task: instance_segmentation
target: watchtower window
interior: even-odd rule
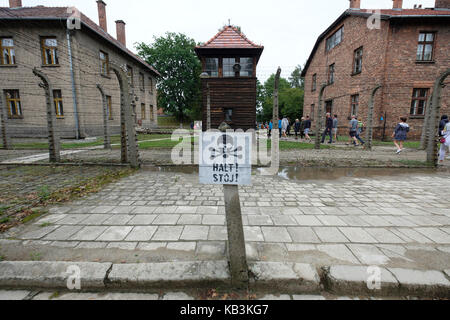
[[[206,58],[206,68],[205,72],[211,77],[218,77],[219,75],[219,59],[217,58]]]
[[[252,77],[253,75],[253,58],[240,58],[240,63],[241,67],[240,76],[243,77]]]
[[[235,77],[236,73],[233,67],[236,63],[236,59],[234,58],[223,58],[223,76],[226,77]]]

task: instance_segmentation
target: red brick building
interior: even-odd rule
[[[450,66],[450,0],[437,0],[434,8],[426,8],[402,9],[402,0],[393,0],[393,9],[385,10],[368,10],[360,8],[361,0],[350,0],[350,6],[318,39],[303,71],[302,75],[305,79],[305,88],[304,115],[310,115],[313,120],[318,108],[318,96],[322,84],[327,83],[323,98],[325,111],[338,115],[340,120],[340,134],[347,134],[349,117],[354,114],[366,122],[368,105],[372,89],[378,84],[383,85],[376,95],[374,119],[374,135],[379,137],[384,135],[389,138],[400,116],[406,116],[412,129],[409,138],[418,139],[421,135],[427,100],[431,95],[435,79]],[[442,92],[442,113],[450,114],[450,90],[448,85]]]

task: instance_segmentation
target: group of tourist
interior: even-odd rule
[[[288,117],[278,118],[279,138],[288,138],[291,134],[292,127],[294,132],[296,140],[308,142],[312,141],[310,134],[312,123],[310,115],[297,119],[292,123]],[[440,143],[439,160],[441,164],[444,160],[447,152],[450,148],[450,123],[448,115],[442,116],[439,128]],[[395,128],[392,137],[395,145],[397,149],[396,153],[399,154],[404,151],[404,143],[410,130],[406,117],[401,117],[399,122]],[[363,146],[366,142],[360,137],[364,129],[364,123],[358,119],[356,115],[352,115],[349,125],[349,142],[345,145]],[[337,114],[332,117],[330,113],[326,113],[325,129],[322,134],[321,142],[325,144],[325,138],[329,137],[328,143],[331,144],[338,141],[338,128],[339,122]],[[273,130],[273,122],[271,121],[261,126],[262,129],[267,129],[270,138]]]

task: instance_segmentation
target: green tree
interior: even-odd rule
[[[162,107],[165,111],[175,116],[182,122],[188,117],[190,118],[201,111],[201,83],[200,78],[201,68],[201,64],[194,51],[196,44],[194,40],[181,33],[175,33],[167,32],[164,37],[154,37],[154,43],[150,45],[143,43],[138,43],[136,46],[139,55],[148,63],[156,68],[160,72],[161,77],[158,81],[158,105]]]
[[[303,89],[304,87],[304,80],[301,76],[302,70],[302,68],[299,64],[292,73],[290,77],[289,78],[289,82],[292,88],[299,88]]]
[[[303,111],[303,106],[304,90],[301,88],[291,87],[291,83],[284,78],[280,78],[279,91],[279,117],[287,116],[292,121],[294,121],[302,115]],[[273,95],[275,78],[275,74],[272,74],[267,80],[264,85],[263,94],[260,98],[262,102],[262,109],[260,117],[263,121],[270,121],[273,117]]]

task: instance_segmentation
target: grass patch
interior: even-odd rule
[[[41,202],[44,202],[48,200],[49,199],[51,192],[50,194],[49,187],[46,185],[42,185],[44,186],[39,187],[38,192],[38,197],[39,197]]]
[[[48,212],[48,211],[40,209],[33,209],[29,210],[33,213],[27,215],[22,219],[22,223],[27,223],[35,219],[40,217]],[[26,214],[26,211],[25,212]]]
[[[0,224],[4,224],[9,222],[10,220],[10,218],[9,217],[5,217],[0,219]]]
[[[311,150],[315,148],[314,144],[299,142],[289,141],[285,141],[281,140],[280,143],[280,150]],[[321,149],[336,149],[336,147],[329,145],[325,144],[321,144]],[[267,140],[267,147],[270,151],[271,147],[271,140]]]
[[[425,161],[413,160],[397,160],[396,162],[407,166],[414,167],[423,167],[423,166],[432,168],[434,165]]]
[[[48,222],[44,223],[43,222],[40,226],[41,228],[48,227],[52,225],[52,223]]]
[[[30,253],[30,257],[31,261],[40,261],[42,258],[42,254],[37,252],[38,253]]]
[[[49,300],[55,299],[59,297],[60,295],[60,293],[58,292],[53,292],[51,296],[50,295]]]

